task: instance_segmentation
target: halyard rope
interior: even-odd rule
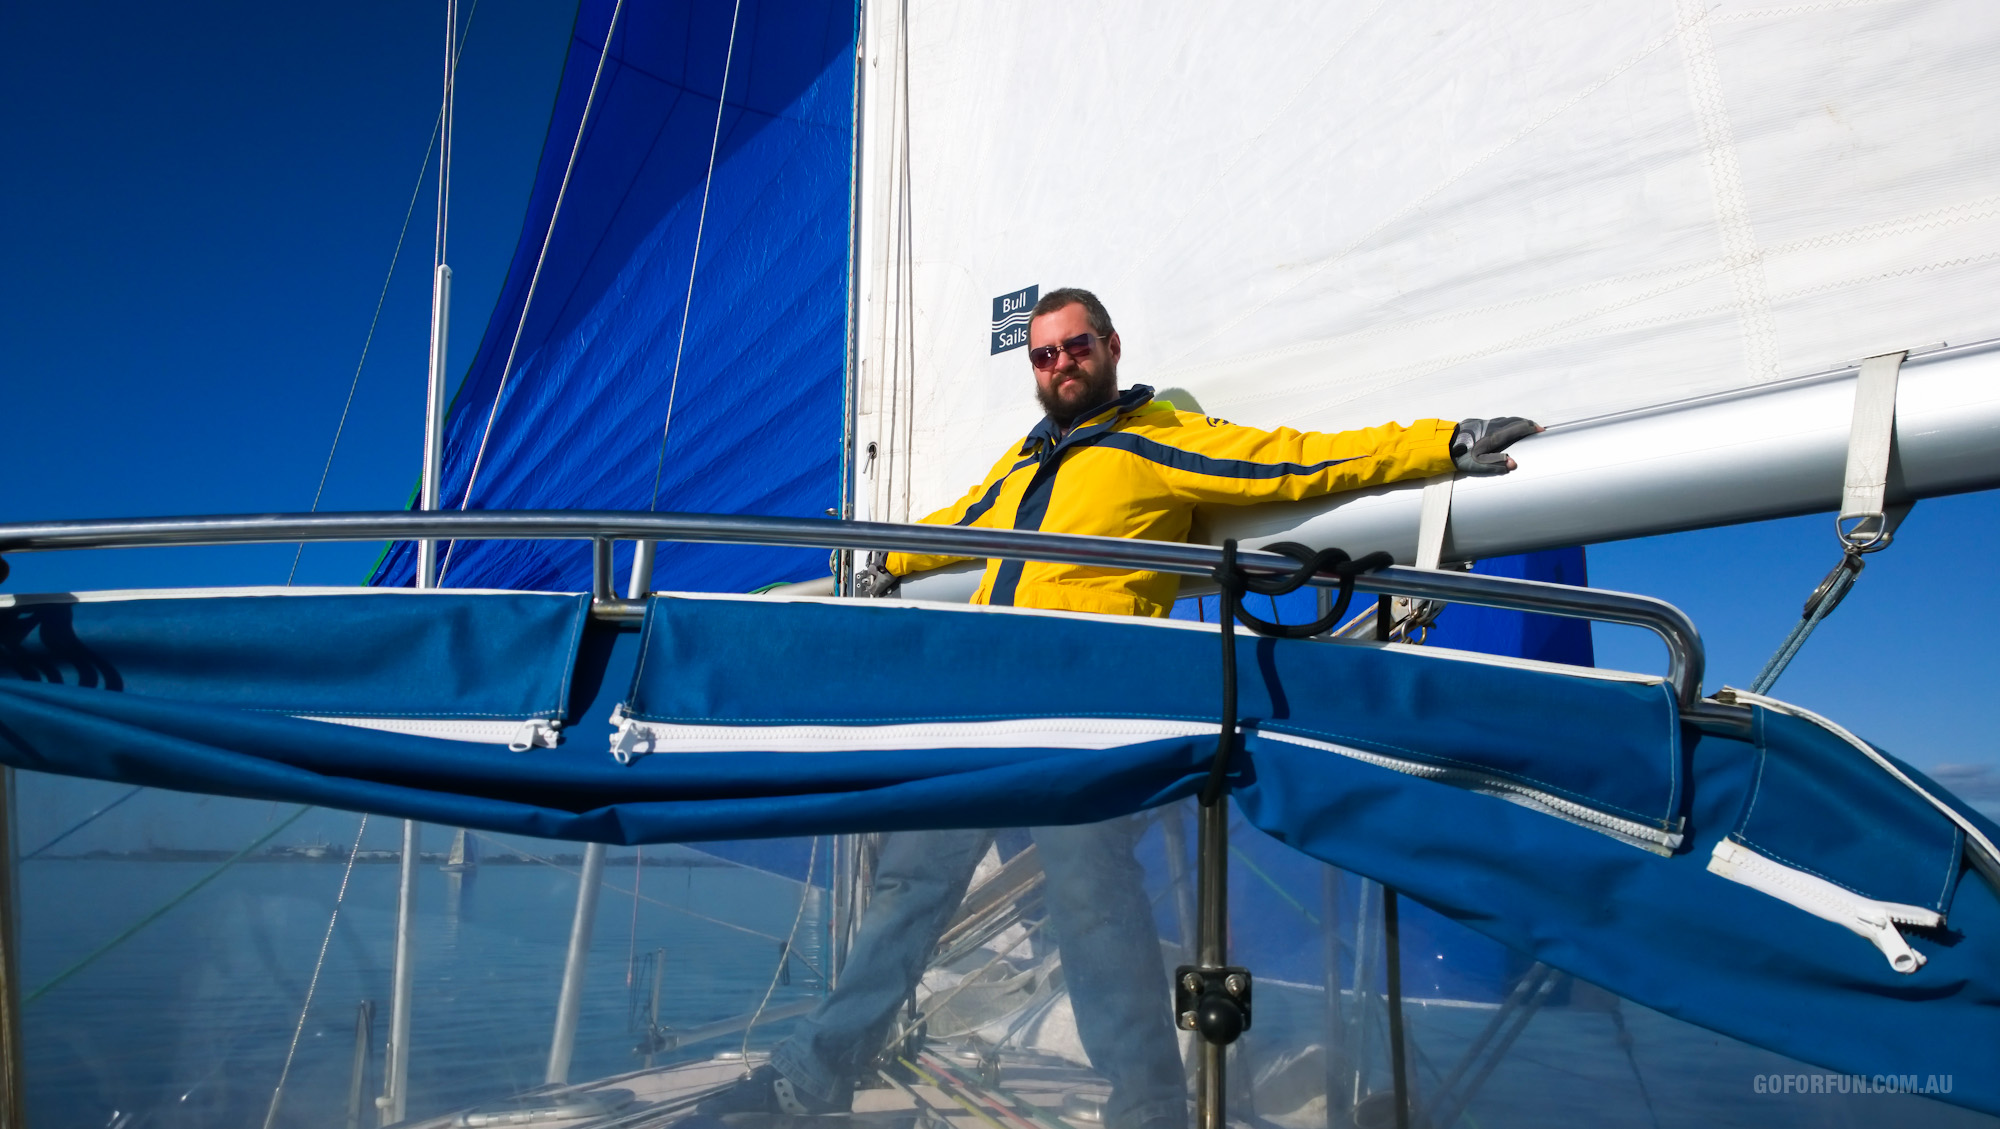
[[[656,473],[649,505],[649,512],[657,509],[666,449],[677,392],[699,258],[705,227],[705,220],[719,147],[719,139],[723,121],[729,77],[733,60],[733,49],[737,31],[741,0],[735,0],[715,121],[690,265],[682,320],[679,331],[667,405],[656,461]]]
[[[317,512],[358,386],[358,382],[372,343],[414,211],[427,175],[432,151],[437,145],[444,122],[444,108],[441,107],[426,149],[392,256],[371,320],[329,452],[309,512]],[[474,0],[459,39],[453,61],[455,76],[458,56],[463,54],[464,36],[476,14],[479,0]],[[287,588],[294,583],[305,542],[298,543],[286,583]]]
[[[625,0],[617,0],[600,50],[600,54],[564,173],[531,277],[501,375],[459,508],[463,511],[468,508],[495,420],[510,378],[518,349],[552,239],[590,122],[591,114],[621,16]],[[444,577],[456,542],[454,538],[447,546],[439,566],[438,588],[444,587]]]

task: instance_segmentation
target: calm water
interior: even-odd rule
[[[261,1126],[277,1084],[342,878],[338,863],[242,863],[24,1008],[30,1120],[40,1129],[59,1127]],[[427,865],[421,871],[409,1110],[416,1117],[537,1086],[543,1078],[577,889],[575,877],[542,865],[487,865],[466,879]],[[797,883],[746,868],[649,865],[641,871],[641,893],[666,905],[639,902],[635,925],[631,866],[607,868],[571,1077],[582,1079],[639,1068],[633,1014],[647,996],[627,986],[628,961],[666,950],[660,1018],[682,1027],[753,1010],[772,977],[801,898]],[[397,866],[357,864],[286,1085],[279,1126],[344,1126],[361,1000],[377,1001],[368,1097],[380,1092],[393,954]],[[22,982],[31,993],[214,870],[218,863],[37,860],[22,865]],[[806,907],[796,952],[817,966],[823,944],[819,896]],[[816,978],[795,960],[790,985],[777,988],[773,1004],[817,994]],[[737,1036],[690,1051],[704,1056],[741,1043]],[[753,1048],[783,1033],[782,1022],[755,1033]],[[729,922],[739,929],[702,920],[681,909]]]

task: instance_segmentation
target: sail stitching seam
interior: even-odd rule
[[[1596,81],[1504,141],[1483,153],[1350,242],[1345,247],[1311,269],[1302,273],[1290,284],[1249,308],[1182,352],[1177,360],[1232,332],[1244,321],[1319,275],[1394,225],[1417,213],[1452,186],[1597,93],[1630,70],[1671,43],[1704,18],[1707,13],[1700,13],[1690,21],[1684,19],[1671,30],[1647,44]]]
[[[1910,0],[1837,0],[1829,3],[1798,5],[1780,8],[1723,13],[1713,17],[1716,23],[1738,22],[1821,13],[1860,7],[1896,3],[1908,3]]]
[[[1768,287],[1751,220],[1717,58],[1709,28],[1699,20],[1699,0],[1677,0],[1691,31],[1681,40],[1690,94],[1714,197],[1717,227],[1736,294],[1748,369],[1754,382],[1776,376],[1776,341]]]
[[[1584,295],[1601,289],[1698,271],[1697,281],[1712,276],[1725,260],[1710,258],[1625,274],[1478,306],[1440,312],[1425,317],[1387,322],[1349,333],[1307,341],[1277,349],[1233,355],[1229,359],[1163,370],[1162,379],[1223,366],[1240,367],[1345,347],[1387,334],[1436,327],[1473,317]],[[1843,245],[1877,237],[1943,229],[2000,217],[2000,196],[1990,195],[1955,204],[1766,247],[1761,254],[1767,262],[1776,256]],[[1776,294],[1775,301],[1859,282],[1877,281],[1927,268],[1915,267]],[[1669,322],[1680,316],[1704,316],[1716,312],[1716,307],[1706,307],[1685,315],[1672,315],[1606,328],[1605,334],[1630,327]],[[1237,404],[1252,404],[1294,395],[1295,389],[1245,396]],[[1509,347],[1502,345],[1470,356],[1475,359]],[[1971,258],[1934,266],[1977,261]]]

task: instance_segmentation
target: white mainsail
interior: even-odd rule
[[[1253,425],[1332,429],[1399,419],[1521,414],[1556,425],[1764,386],[1885,353],[2000,338],[2000,122],[1985,93],[2000,86],[2000,8],[1978,0],[1905,0],[1455,4],[1216,5],[1108,0],[981,7],[915,1],[866,9],[858,263],[856,516],[909,521],[953,499],[1036,417],[1021,351],[991,351],[994,298],[1030,287],[1087,286],[1106,300],[1126,341],[1123,381],[1184,391],[1206,412]],[[1807,510],[1835,504],[1847,413],[1834,407],[1830,450],[1801,494]],[[1791,499],[1744,510],[1676,516],[1679,527],[1801,510]],[[1569,543],[1647,531],[1611,523],[1562,531]],[[1933,492],[2000,482],[1991,458]],[[1983,374],[1940,410],[1960,414],[1967,394],[2000,413]],[[1414,497],[1396,511],[1414,541]]]

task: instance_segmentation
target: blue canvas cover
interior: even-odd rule
[[[1829,730],[1760,708],[1747,738],[1705,736],[1681,724],[1667,688],[1651,680],[1441,652],[1238,637],[1245,739],[1230,779],[1235,800],[1251,824],[1312,856],[1377,880],[1513,949],[1660,1011],[1834,1070],[1862,1074],[1953,1074],[1952,1101],[2000,1113],[2000,1077],[1987,1069],[2000,1026],[2000,899],[1960,859],[1951,822]],[[1215,628],[1019,611],[715,597],[657,599],[644,633],[593,625],[582,633],[563,745],[528,753],[288,717],[201,698],[48,680],[14,643],[13,679],[0,684],[0,758],[15,766],[212,793],[331,805],[508,833],[632,843],[1103,819],[1184,797],[1200,786],[1214,745]],[[1944,924],[1901,931],[1926,963],[1900,972],[1854,931],[1712,870],[1715,845],[1734,832],[1869,897],[1948,911]],[[137,669],[160,624],[137,630],[106,610],[72,618],[59,646],[95,656],[100,669]],[[613,709],[652,742],[619,765],[608,747]],[[370,615],[420,615],[435,597],[354,599]],[[190,613],[167,633],[199,655],[210,616]],[[334,648],[312,661],[335,684],[357,668]],[[10,608],[12,641],[36,609]],[[504,609],[523,596],[459,595]],[[1991,836],[1993,825],[1953,802],[1953,811]],[[568,659],[570,643],[553,633],[544,647]]]
[[[588,611],[588,596],[564,594],[484,594],[291,588],[205,590],[198,593],[119,593],[22,595],[0,598],[0,652],[14,677],[30,684],[119,694],[257,714],[421,723],[461,721],[561,721],[568,713],[571,678]]]
[[[823,0],[743,0],[731,51],[732,5],[625,4],[573,167],[569,163],[614,8],[612,0],[585,0],[580,10],[510,274],[448,414],[441,496],[445,508],[669,510],[816,517],[839,504],[851,192],[855,6]],[[450,549],[445,586],[578,591],[590,587],[588,547],[572,542],[469,542]],[[827,574],[825,552],[742,546],[662,545],[655,574],[660,588],[737,590]],[[393,544],[369,582],[402,587],[414,582],[414,543]],[[711,183],[709,162],[727,61],[729,74]]]

